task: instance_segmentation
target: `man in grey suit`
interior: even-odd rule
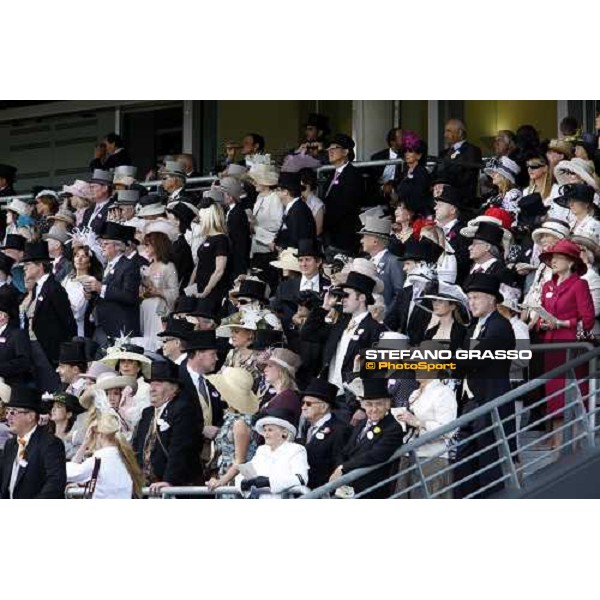
[[[359,232],[362,237],[361,243],[364,251],[369,254],[371,261],[375,264],[379,278],[384,282],[383,294],[386,314],[390,309],[397,294],[402,290],[405,278],[402,264],[397,257],[389,252],[388,248],[391,230],[391,221],[387,218],[382,218],[375,216],[366,216],[364,228]]]

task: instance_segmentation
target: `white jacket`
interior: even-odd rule
[[[278,196],[274,191],[269,194],[258,196],[253,208],[254,234],[252,237],[251,256],[257,253],[265,253],[270,252],[268,244],[274,241],[280,229],[282,224],[284,208]]]
[[[273,494],[278,494],[292,487],[304,484],[308,481],[308,463],[306,449],[301,445],[291,442],[284,442],[274,451],[267,445],[259,446],[254,456],[250,462],[258,476],[268,477],[270,482],[270,489]],[[236,478],[236,487],[240,490],[243,477],[239,474]]]
[[[455,394],[450,387],[444,384],[439,380],[434,380],[422,389],[414,390],[409,397],[409,408],[421,423],[419,434],[423,434],[434,430],[456,419],[457,413],[457,404]],[[431,442],[417,449],[417,456],[422,457],[436,456],[440,458],[448,458],[444,438]]]

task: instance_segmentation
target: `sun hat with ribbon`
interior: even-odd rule
[[[576,157],[570,160],[561,161],[555,166],[554,173],[557,181],[561,186],[570,183],[569,175],[573,174],[579,177],[583,182],[590,186],[596,191],[598,191],[598,185],[594,176],[595,172],[594,163],[590,160],[581,159]]]
[[[516,178],[519,174],[521,170],[518,164],[514,161],[506,156],[501,156],[500,158],[492,160],[484,170],[485,173],[490,176],[494,173],[498,173],[514,184],[516,183]]]
[[[31,216],[33,210],[33,206],[19,199],[13,198],[9,204],[0,208],[4,211],[12,211],[22,216]]]
[[[256,395],[252,390],[254,383],[253,377],[249,371],[245,369],[237,367],[225,367],[220,373],[206,376],[209,382],[214,385],[224,401],[233,409],[242,414],[251,415],[255,414],[258,409],[259,401]]]

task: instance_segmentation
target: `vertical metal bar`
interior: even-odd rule
[[[413,456],[419,478],[424,491],[424,496],[426,499],[430,499],[431,495],[428,489],[427,483],[418,457],[415,451],[410,452]]]
[[[439,100],[428,100],[428,140],[429,154],[434,156],[439,153]]]
[[[517,472],[511,454],[510,448],[504,429],[498,408],[494,407],[492,411],[492,419],[494,426],[494,432],[497,441],[501,441],[501,445],[499,447],[499,451],[503,456],[505,460],[500,464],[504,475],[510,475],[509,486],[517,489],[521,488]]]
[[[121,112],[121,108],[118,104],[116,107],[115,105],[115,118],[114,129],[115,133],[120,134],[121,132],[121,118],[122,114]]]
[[[189,100],[183,100],[183,128],[182,151],[185,153],[193,153],[193,136],[194,114],[194,110],[193,101]]]
[[[564,117],[568,116],[569,111],[568,106],[568,100],[557,100],[557,138],[559,134],[559,127],[560,123]]]
[[[394,100],[393,103],[393,118],[392,127],[398,127],[400,124],[401,115],[400,100]]]
[[[598,366],[596,355],[590,361],[589,366],[591,375],[589,381],[589,391],[590,393],[588,401],[589,419],[589,425],[590,437],[589,442],[592,447],[595,445],[596,409],[597,402],[596,401],[597,387],[596,374]]]

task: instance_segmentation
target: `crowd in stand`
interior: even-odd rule
[[[38,189],[32,202],[12,198],[1,207],[0,236],[0,498],[61,498],[67,486],[79,486],[88,498],[132,498],[148,485],[152,494],[172,486],[232,487],[245,496],[276,497],[299,485],[315,489],[356,469],[383,464],[407,441],[446,424],[522,384],[527,378],[564,363],[565,354],[549,353],[538,366],[508,361],[462,361],[457,372],[436,377],[383,377],[365,370],[360,351],[405,342],[414,347],[513,349],[518,344],[594,339],[600,313],[599,143],[596,135],[582,133],[573,118],[564,119],[557,139],[541,140],[532,125],[497,133],[493,158],[484,162],[480,148],[468,141],[466,124],[451,118],[443,130],[446,146],[431,169],[426,142],[415,132],[394,128],[374,160],[403,159],[403,163],[360,169],[354,166],[355,140],[343,133],[331,135],[326,117],[313,113],[306,123],[305,138],[277,164],[267,152],[264,138],[255,132],[228,144],[215,181],[205,192],[186,190],[186,179],[196,176],[191,155],[167,157],[156,174],[161,188],[150,193],[142,184],[120,137],[110,133],[97,148],[88,181],[78,180],[60,190]],[[427,469],[433,491],[480,470],[495,461],[493,452],[478,452],[494,439],[484,420],[419,448],[419,455],[432,457]],[[497,465],[441,495],[463,497],[498,478]],[[558,445],[563,396],[556,393],[548,403],[549,426],[557,430],[548,445]],[[16,168],[0,164],[0,196],[13,196]],[[353,482],[356,494],[389,475],[393,463]],[[366,494],[383,498],[411,483],[410,476]],[[547,381],[546,394],[560,389],[564,382]],[[321,181],[316,170],[327,163],[333,167]],[[482,432],[452,452],[454,442]],[[458,459],[454,473],[447,465]]]

